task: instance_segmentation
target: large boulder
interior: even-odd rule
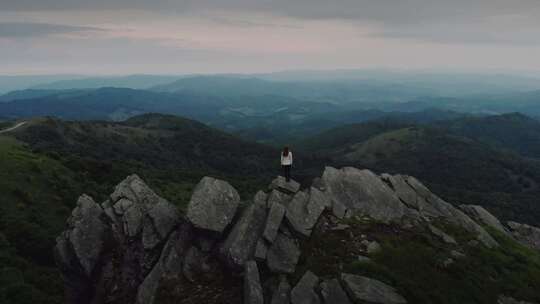
[[[353,300],[357,303],[362,303],[366,302],[369,303],[392,304],[404,304],[408,302],[400,295],[397,292],[394,288],[377,280],[361,276],[349,274],[342,274],[341,278],[348,293]]]
[[[269,249],[267,255],[267,263],[268,267],[272,272],[279,273],[293,273],[295,270],[301,253],[299,247],[298,241],[295,239],[283,233],[279,233],[274,242]]]
[[[252,259],[256,248],[257,243],[262,233],[266,223],[267,211],[266,205],[260,202],[254,202],[245,209],[240,218],[236,223],[220,248],[220,252],[223,259],[227,262],[229,266],[236,268],[240,268],[244,266],[245,262]]]
[[[232,221],[236,213],[237,208],[240,202],[240,197],[237,191],[228,183],[224,181],[209,177],[204,177],[196,187],[193,193],[187,209],[187,217],[194,227],[211,232],[221,234],[224,230]]]
[[[322,282],[320,286],[321,288],[321,293],[323,297],[325,304],[352,304],[346,293],[343,289],[340,283],[337,279],[332,279],[330,280],[326,280]]]
[[[291,290],[291,304],[317,304],[322,303],[316,291],[319,283],[319,279],[316,275],[309,271],[307,271],[300,280],[295,287]]]
[[[286,181],[285,177],[281,176],[279,176],[273,180],[269,186],[270,191],[271,190],[278,190],[285,193],[293,194],[299,191],[300,187],[300,184],[292,179],[288,182]]]
[[[280,226],[285,215],[286,211],[285,207],[281,204],[277,202],[273,202],[270,206],[270,210],[268,216],[263,235],[266,240],[271,243],[275,240]]]
[[[313,187],[310,187],[309,194],[305,192],[299,192],[294,196],[292,200],[288,205],[286,215],[288,221],[294,230],[303,236],[307,237],[311,235],[312,230],[324,210],[329,203],[330,199],[321,191]]]
[[[508,231],[502,224],[498,219],[481,206],[477,205],[459,205],[460,209],[473,219],[478,223],[495,229],[503,233],[504,234],[509,235]]]
[[[175,206],[159,196],[145,184],[143,180],[136,175],[131,175],[116,186],[114,192],[110,195],[111,203],[115,211],[115,217],[112,222],[119,222],[123,223],[123,229],[116,229],[131,238],[139,238],[142,232],[142,239],[145,249],[152,249],[157,245],[164,242],[171,231],[178,224],[179,218],[179,214]]]
[[[77,205],[68,221],[68,228],[56,239],[55,254],[55,259],[58,266],[62,273],[65,289],[66,303],[88,303],[95,298],[95,284],[92,279],[99,271],[98,267],[106,249],[108,242],[113,240],[110,237],[110,229],[106,223],[106,215],[102,208],[94,202],[92,198],[86,195],[82,195],[77,201]]]
[[[161,259],[163,246],[169,242],[172,233],[181,222],[177,209],[150,189],[137,175],[131,175],[116,186],[109,199],[100,206],[87,196],[82,196],[68,223],[68,228],[57,241],[56,252],[56,260],[66,283],[67,303],[83,304],[88,303],[116,302],[133,303],[139,298],[137,290],[141,290],[141,297],[151,299],[152,289],[151,278],[159,276],[160,263],[166,263]]]
[[[263,293],[260,281],[260,276],[257,264],[255,261],[249,261],[245,263],[244,284],[244,304],[264,304],[264,300]]]
[[[392,189],[378,176],[368,170],[361,170],[350,167],[346,167],[339,170],[331,167],[326,167],[322,177],[322,181],[326,188],[325,192],[329,197],[332,202],[333,211],[336,216],[341,218],[350,213],[368,216],[376,220],[387,223],[399,220],[408,213],[407,207],[402,203]]]
[[[539,228],[525,224],[521,224],[516,222],[511,221],[507,223],[510,230],[512,236],[518,241],[524,245],[532,249],[540,250],[540,228]]]
[[[95,268],[98,263],[103,250],[107,236],[106,234],[108,227],[105,221],[105,215],[103,209],[89,196],[83,195],[77,200],[77,205],[68,221],[69,231],[64,236],[64,240],[59,240],[68,242],[71,246],[76,257],[83,269],[86,275],[91,276]],[[67,255],[66,253],[62,253],[61,256]],[[62,249],[60,252],[64,252]]]

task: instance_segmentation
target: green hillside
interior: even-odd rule
[[[65,226],[65,220],[70,213],[75,199],[86,186],[86,182],[83,178],[64,166],[59,161],[43,155],[31,152],[24,144],[12,138],[0,136],[0,190],[1,194],[0,199],[0,266],[1,272],[0,303],[61,303],[63,284],[53,262],[52,249],[55,236]]]
[[[170,116],[148,114],[128,120],[124,123],[98,122],[69,122],[50,118],[34,119],[15,131],[0,137],[0,233],[0,303],[61,303],[63,289],[59,274],[54,264],[52,252],[56,236],[61,232],[78,196],[84,192],[103,202],[114,186],[128,175],[135,173],[142,177],[161,195],[182,208],[188,203],[194,185],[204,176],[209,175],[227,179],[239,190],[244,198],[248,198],[257,190],[268,184],[271,178],[278,173],[279,152],[265,146],[249,143],[191,120]]]
[[[540,157],[540,122],[534,119],[519,113],[511,113],[509,114],[497,115],[478,118],[465,118],[444,122],[436,125],[447,130],[453,134],[474,138],[492,145],[495,147],[514,151],[528,157]]]

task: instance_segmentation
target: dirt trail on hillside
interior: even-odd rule
[[[21,122],[16,124],[15,126],[2,130],[0,130],[0,134],[6,133],[12,131],[13,131],[18,128],[26,124],[28,122],[24,121],[26,122]]]

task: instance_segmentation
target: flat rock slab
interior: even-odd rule
[[[508,231],[502,224],[498,219],[485,209],[478,205],[459,205],[460,209],[477,222],[477,223],[491,227],[507,235],[509,235]]]
[[[350,167],[346,167],[339,170],[331,167],[326,167],[322,177],[322,180],[326,186],[326,193],[332,201],[333,211],[337,217],[342,218],[348,213],[352,212],[357,215],[364,215],[376,220],[387,223],[395,220],[399,220],[411,211],[403,204],[395,193],[379,176],[368,170],[361,170]]]
[[[281,191],[287,193],[293,194],[299,191],[300,187],[300,184],[294,180],[290,180],[288,183],[285,178],[286,177],[280,176],[277,177],[277,178],[273,180],[269,186],[269,189],[273,190],[273,189]]]
[[[285,207],[279,203],[275,202],[271,204],[264,231],[263,236],[268,242],[272,243],[275,239],[277,235],[280,226],[285,215],[286,211]]]
[[[292,200],[288,205],[286,215],[287,220],[291,225],[293,229],[303,236],[308,237],[311,235],[312,230],[322,213],[329,204],[330,200],[323,192],[311,186],[309,193],[303,192],[299,192],[294,196]]]
[[[426,191],[418,193],[408,182],[409,176],[400,175],[396,175],[382,174],[381,178],[389,184],[395,192],[396,194],[408,207],[413,209],[428,217],[439,217],[444,215],[431,204],[420,193],[424,194],[429,193],[429,190],[425,189]]]
[[[246,261],[252,258],[256,248],[257,243],[263,231],[267,215],[267,209],[265,205],[253,203],[244,210],[240,219],[236,223],[220,248],[221,257],[232,267],[243,267]]]
[[[377,280],[361,276],[349,274],[342,274],[341,277],[345,288],[351,298],[357,303],[362,303],[366,302],[370,303],[391,304],[404,304],[408,302],[399,294],[398,294],[394,288]]]
[[[323,297],[325,304],[352,304],[352,303],[346,293],[343,289],[340,283],[337,279],[332,279],[330,280],[326,280],[322,282],[320,286],[321,288],[321,293]]]
[[[240,201],[240,197],[237,191],[227,182],[209,177],[204,177],[195,188],[188,206],[187,215],[188,220],[197,228],[204,230],[221,234],[226,227],[230,224],[236,213]]]
[[[317,304],[322,303],[318,295],[315,291],[319,283],[319,279],[316,275],[309,271],[307,271],[300,280],[295,287],[291,290],[291,304]]]
[[[271,247],[269,249],[267,255],[267,264],[270,270],[275,273],[294,273],[297,264],[301,253],[299,247],[297,240],[282,233],[279,233]]]

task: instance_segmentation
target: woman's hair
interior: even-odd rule
[[[289,149],[286,145],[283,149],[283,156],[286,157],[287,157],[289,153]]]

